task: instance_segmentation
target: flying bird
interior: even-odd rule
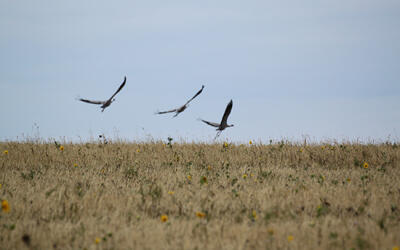
[[[185,110],[188,106],[189,103],[199,95],[203,91],[204,87],[204,85],[202,85],[201,89],[190,99],[183,105],[181,107],[167,111],[156,112],[156,114],[162,114],[175,112],[175,115],[172,117],[175,117]]]
[[[114,97],[119,93],[121,89],[125,86],[126,82],[126,77],[125,75],[123,83],[120,85],[118,89],[108,100],[104,101],[95,101],[81,98],[77,99],[80,100],[80,101],[92,104],[102,105],[101,107],[103,112],[105,109],[106,108],[111,105],[111,103],[115,101]]]
[[[219,123],[210,122],[202,119],[198,119],[205,123],[209,125],[217,128],[216,130],[218,131],[216,136],[215,139],[219,136],[224,129],[228,127],[232,127],[234,126],[233,124],[231,125],[227,124],[227,120],[231,112],[233,104],[233,102],[231,99],[227,106],[223,115],[221,122]]]

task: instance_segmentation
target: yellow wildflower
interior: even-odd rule
[[[325,146],[321,146],[321,149],[324,150],[325,148]]]
[[[97,237],[96,236],[95,243],[98,244],[101,242],[101,239]]]
[[[162,215],[161,218],[161,222],[167,222],[168,220],[168,216],[166,215]]]
[[[206,214],[202,212],[196,212],[196,216],[200,218],[206,217],[205,216]]]
[[[10,206],[7,200],[3,200],[1,204],[2,206],[2,211],[8,213],[10,210]]]
[[[290,242],[294,240],[294,237],[291,235],[290,234],[287,238],[288,241]]]
[[[78,164],[76,163],[74,163],[74,167],[78,167]]]
[[[250,139],[249,144],[250,145],[252,145],[252,141]]]
[[[394,250],[399,250],[400,249],[399,246],[395,246],[391,249]]]
[[[303,148],[300,148],[299,152],[300,150],[301,154],[303,152]]]
[[[174,191],[168,191],[168,194],[173,195],[174,193]]]
[[[64,146],[61,145],[59,148],[61,151],[64,151]]]
[[[255,210],[253,210],[252,213],[252,217],[255,219],[257,219],[257,214]]]
[[[364,162],[363,166],[366,170],[369,166],[367,162]]]
[[[226,142],[225,141],[223,147],[226,148],[228,148],[228,143]]]
[[[207,169],[210,171],[212,169],[210,165],[208,165]]]
[[[242,176],[244,180],[245,179],[247,178],[247,174],[245,174]]]
[[[137,149],[136,152],[139,153],[140,151],[140,149]]]
[[[3,153],[4,155],[8,155],[8,150],[4,150]]]
[[[188,175],[187,178],[189,181],[192,180],[192,176],[190,175]]]

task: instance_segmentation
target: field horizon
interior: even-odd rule
[[[0,216],[0,244],[2,249],[398,249],[400,242],[400,146],[397,142],[376,143],[323,141],[319,142],[279,140],[264,144],[251,141],[244,144],[228,142],[176,142],[171,138],[165,141],[125,142],[102,137],[90,142],[74,143],[65,141],[35,140],[20,142],[0,142],[0,198],[2,205]]]

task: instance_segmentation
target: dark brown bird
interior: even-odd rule
[[[101,107],[102,109],[102,113],[108,106],[112,105],[110,104],[116,100],[112,98],[116,97],[114,96],[119,93],[121,89],[125,86],[126,82],[126,75],[123,82],[118,89],[108,100],[104,101],[95,101],[81,98],[77,99],[80,100],[80,101],[92,104],[102,105]]]
[[[214,138],[217,138],[224,129],[228,127],[232,127],[234,126],[233,124],[231,125],[227,124],[227,120],[231,112],[233,104],[233,102],[231,99],[227,106],[223,115],[222,119],[220,123],[216,123],[208,121],[202,119],[198,119],[205,123],[209,125],[217,128],[216,130],[218,131],[216,137]]]
[[[204,85],[202,85],[201,89],[190,99],[183,105],[181,107],[174,109],[166,111],[156,112],[156,114],[162,114],[175,112],[176,114],[172,117],[175,117],[185,110],[188,106],[188,104],[202,92],[204,88]]]

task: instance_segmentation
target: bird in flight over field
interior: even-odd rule
[[[204,85],[202,85],[202,88],[189,100],[183,105],[181,107],[174,109],[166,111],[157,112],[154,114],[162,114],[175,112],[176,114],[172,117],[175,117],[185,110],[188,106],[188,104],[202,92],[204,88]]]
[[[231,99],[225,110],[224,114],[222,118],[221,123],[217,124],[219,123],[210,122],[202,119],[198,119],[205,123],[209,125],[217,128],[216,130],[218,131],[216,136],[215,139],[219,136],[224,129],[228,127],[232,127],[234,126],[233,124],[231,125],[227,124],[227,120],[231,112],[233,104],[233,102]]]
[[[111,103],[115,101],[114,97],[118,94],[121,89],[125,86],[126,80],[126,75],[123,82],[118,89],[108,100],[104,101],[95,101],[81,98],[77,99],[83,102],[94,104],[101,105],[102,111],[102,113],[105,109],[106,108],[111,105]]]

